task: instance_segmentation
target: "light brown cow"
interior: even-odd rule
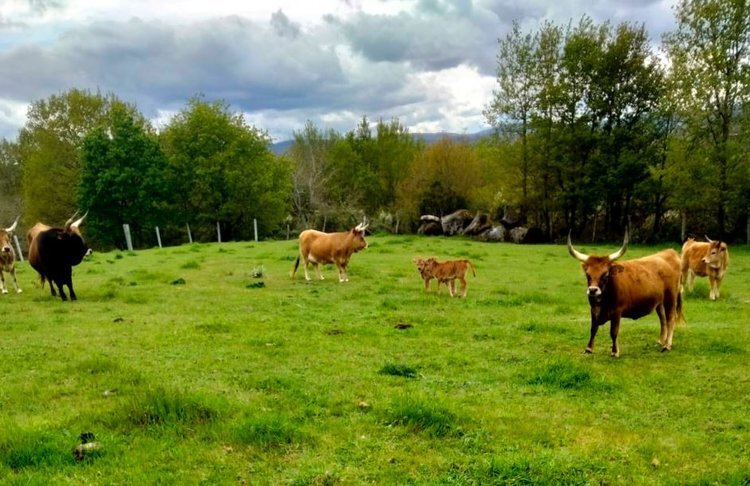
[[[305,279],[309,281],[308,265],[312,263],[320,280],[324,279],[320,271],[319,264],[333,263],[337,266],[340,282],[348,281],[347,266],[352,254],[368,247],[364,234],[368,224],[361,223],[348,232],[326,233],[312,229],[301,232],[299,239],[299,255],[296,260],[291,275],[292,279],[296,273],[301,258],[304,263]]]
[[[9,227],[4,229],[0,229],[0,290],[3,294],[7,294],[8,292],[5,282],[4,271],[10,274],[14,282],[17,294],[22,292],[17,282],[15,271],[15,253],[12,246],[11,239],[12,234],[16,229],[19,217],[17,217],[14,223]]]
[[[584,353],[593,353],[595,337],[600,326],[610,321],[610,334],[612,341],[611,356],[619,357],[618,335],[621,317],[637,319],[656,311],[660,321],[661,330],[659,340],[663,351],[671,350],[674,328],[677,320],[682,318],[682,299],[680,290],[680,258],[674,250],[670,249],[638,259],[620,262],[616,262],[627,251],[628,237],[626,230],[623,245],[617,251],[607,256],[590,256],[575,250],[568,235],[568,250],[572,256],[582,262],[582,267],[587,279],[587,294],[591,311],[590,339]]]
[[[729,263],[729,253],[727,243],[719,240],[714,241],[706,237],[708,242],[697,242],[692,238],[688,238],[683,245],[681,259],[682,283],[688,290],[692,290],[695,276],[708,277],[710,286],[710,299],[715,300],[719,297],[721,284]]]

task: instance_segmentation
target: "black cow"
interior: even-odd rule
[[[68,300],[62,285],[67,285],[69,290],[71,300],[77,300],[72,283],[72,267],[79,264],[85,256],[91,252],[81,235],[79,227],[86,215],[74,222],[70,222],[73,218],[69,219],[64,228],[52,227],[42,231],[33,236],[29,249],[29,261],[31,265],[40,275],[42,287],[45,281],[49,279],[51,295],[56,297],[55,284],[58,288],[60,296],[63,301]]]

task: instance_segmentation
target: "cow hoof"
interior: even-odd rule
[[[611,355],[612,358],[619,358],[619,352],[615,353],[616,352],[612,352]]]
[[[593,350],[589,348],[586,348],[583,352],[583,354],[593,354]]]
[[[2,292],[3,294],[7,294],[9,292],[7,290],[3,290]]]
[[[17,289],[17,293],[22,293],[22,289]]]
[[[661,350],[662,353],[667,352],[671,350],[671,347],[669,347],[663,346]]]

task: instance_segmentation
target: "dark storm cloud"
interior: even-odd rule
[[[485,74],[493,75],[496,50],[496,42],[498,34],[505,31],[511,19],[505,23],[496,13],[476,6],[469,0],[450,1],[440,0],[420,0],[414,12],[408,13],[404,12],[394,15],[372,15],[361,12],[345,20],[332,16],[325,17],[329,24],[343,34],[354,51],[374,62],[406,62],[418,70],[437,71],[466,64],[476,67]]]
[[[75,87],[111,92],[128,101],[135,102],[147,116],[153,116],[156,110],[183,107],[186,100],[197,93],[227,101],[236,109],[243,111],[324,108],[331,111],[345,109],[366,112],[376,106],[395,105],[414,101],[418,98],[404,89],[406,74],[399,66],[376,66],[368,70],[368,76],[345,72],[335,46],[309,37],[279,11],[268,25],[260,25],[238,17],[229,17],[178,27],[156,22],[133,20],[126,22],[102,22],[66,32],[54,42],[41,45],[25,45],[0,53],[0,61],[5,75],[0,78],[0,91],[6,99],[35,100]]]

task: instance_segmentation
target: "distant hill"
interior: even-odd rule
[[[493,129],[489,128],[478,132],[467,134],[461,134],[445,132],[425,133],[413,133],[411,134],[415,139],[423,141],[429,144],[433,143],[444,138],[448,138],[452,140],[464,140],[472,142],[488,136],[493,133]],[[270,146],[273,153],[280,155],[284,153],[292,144],[294,140],[286,140],[274,143]]]

